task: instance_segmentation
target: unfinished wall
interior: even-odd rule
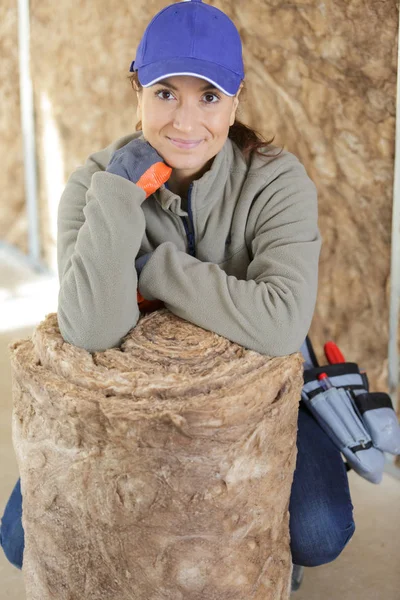
[[[15,0],[2,0],[0,7],[0,137],[0,162],[2,166],[0,173],[0,187],[2,191],[0,202],[0,240],[5,240],[9,243],[18,246],[23,252],[27,252],[27,227],[25,207],[25,192],[22,139],[19,94],[18,34],[17,5]]]
[[[289,3],[273,0],[239,2],[227,0],[208,2],[225,11],[238,26],[244,43],[247,94],[240,107],[240,118],[292,152],[302,160],[319,191],[320,225],[324,243],[321,256],[319,296],[311,333],[319,358],[325,340],[335,339],[349,361],[358,361],[369,373],[372,388],[386,390],[392,189],[394,153],[398,14],[395,0],[320,0],[300,0]],[[139,41],[149,20],[168,3],[164,0],[141,0],[111,5],[104,2],[54,2],[33,0],[31,4],[32,66],[37,121],[41,218],[45,257],[49,262],[55,251],[54,220],[58,199],[68,174],[92,152],[136,128],[136,99],[126,78]],[[3,184],[11,193],[6,196],[15,214],[21,202],[21,163],[14,157],[19,153],[17,91],[11,86],[7,120],[12,130],[6,134],[12,141],[12,156]],[[12,72],[13,51],[8,58],[1,58],[7,72]],[[16,27],[12,18],[4,25],[11,38]],[[2,232],[13,231],[13,221],[2,222]],[[7,151],[3,146],[0,155],[4,162]]]

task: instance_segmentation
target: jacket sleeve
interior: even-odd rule
[[[270,356],[281,356],[298,352],[309,330],[315,306],[318,280],[318,267],[321,244],[321,238],[318,227],[317,193],[315,185],[305,172],[304,166],[298,163],[274,179],[260,194],[254,203],[254,210],[258,211],[257,217],[253,215],[254,231],[252,242],[252,259],[247,268],[246,281],[227,274],[216,264],[201,261],[177,249],[173,242],[166,242],[158,246],[143,269],[139,282],[139,290],[145,298],[162,300],[167,308],[177,315],[203,328],[221,335],[245,347]]]
[[[137,300],[137,274],[135,268],[135,258],[139,250],[145,229],[145,218],[141,205],[146,196],[146,192],[132,182],[119,176],[105,171],[114,148],[113,144],[106,149],[91,155],[83,166],[76,169],[69,178],[59,203],[57,223],[57,252],[59,283],[58,308],[58,322],[60,331],[65,341],[89,351],[100,351],[116,346],[132,327],[136,325],[139,315]]]

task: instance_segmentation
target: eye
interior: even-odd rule
[[[205,96],[209,96],[217,98],[217,102],[210,102],[212,105],[212,103],[216,103],[220,100],[220,96],[217,94],[211,93],[209,92],[205,94]]]
[[[162,97],[160,97],[160,94],[173,94],[167,89],[161,89],[155,92],[156,97],[160,98],[160,100],[164,100],[168,101],[168,98]],[[221,97],[217,94],[208,92],[204,94],[204,97],[215,97],[217,100],[214,102],[207,102],[206,100],[205,104],[211,104],[218,103]]]
[[[170,94],[172,93],[167,89],[162,89],[160,90],[156,92],[155,91],[155,96],[159,97],[159,94],[165,93]],[[159,98],[163,100],[166,98]]]

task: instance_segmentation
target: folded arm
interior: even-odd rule
[[[248,267],[246,281],[227,274],[216,264],[201,261],[177,249],[173,243],[165,242],[156,249],[144,267],[139,280],[139,290],[145,298],[162,300],[167,308],[177,315],[203,328],[217,333],[252,350],[271,356],[279,356],[293,353],[299,350],[309,330],[315,306],[318,280],[318,266],[321,243],[317,222],[317,195],[315,185],[307,176],[283,177],[261,193],[254,206],[259,212],[254,222],[254,235],[252,243],[253,258]]]
[[[112,173],[104,172],[114,147],[109,148],[90,156],[83,167],[79,167],[69,178],[58,207],[58,219],[57,254],[60,286],[58,300],[58,322],[61,334],[66,341],[89,351],[100,351],[118,345],[123,337],[137,322],[139,315],[137,300],[137,277],[134,261],[139,250],[145,229],[145,218],[141,206],[146,197],[146,192],[132,182]]]

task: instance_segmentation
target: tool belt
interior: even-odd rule
[[[361,371],[355,362],[337,362],[320,366],[317,360],[308,335],[300,350],[305,360],[304,367],[304,384],[301,395],[302,400],[314,417],[329,436],[347,460],[346,469],[351,469],[372,483],[381,483],[385,462],[384,452],[396,455],[400,455],[400,426],[389,395],[383,392],[370,392],[367,374]],[[321,374],[326,374],[326,378],[320,380]]]

